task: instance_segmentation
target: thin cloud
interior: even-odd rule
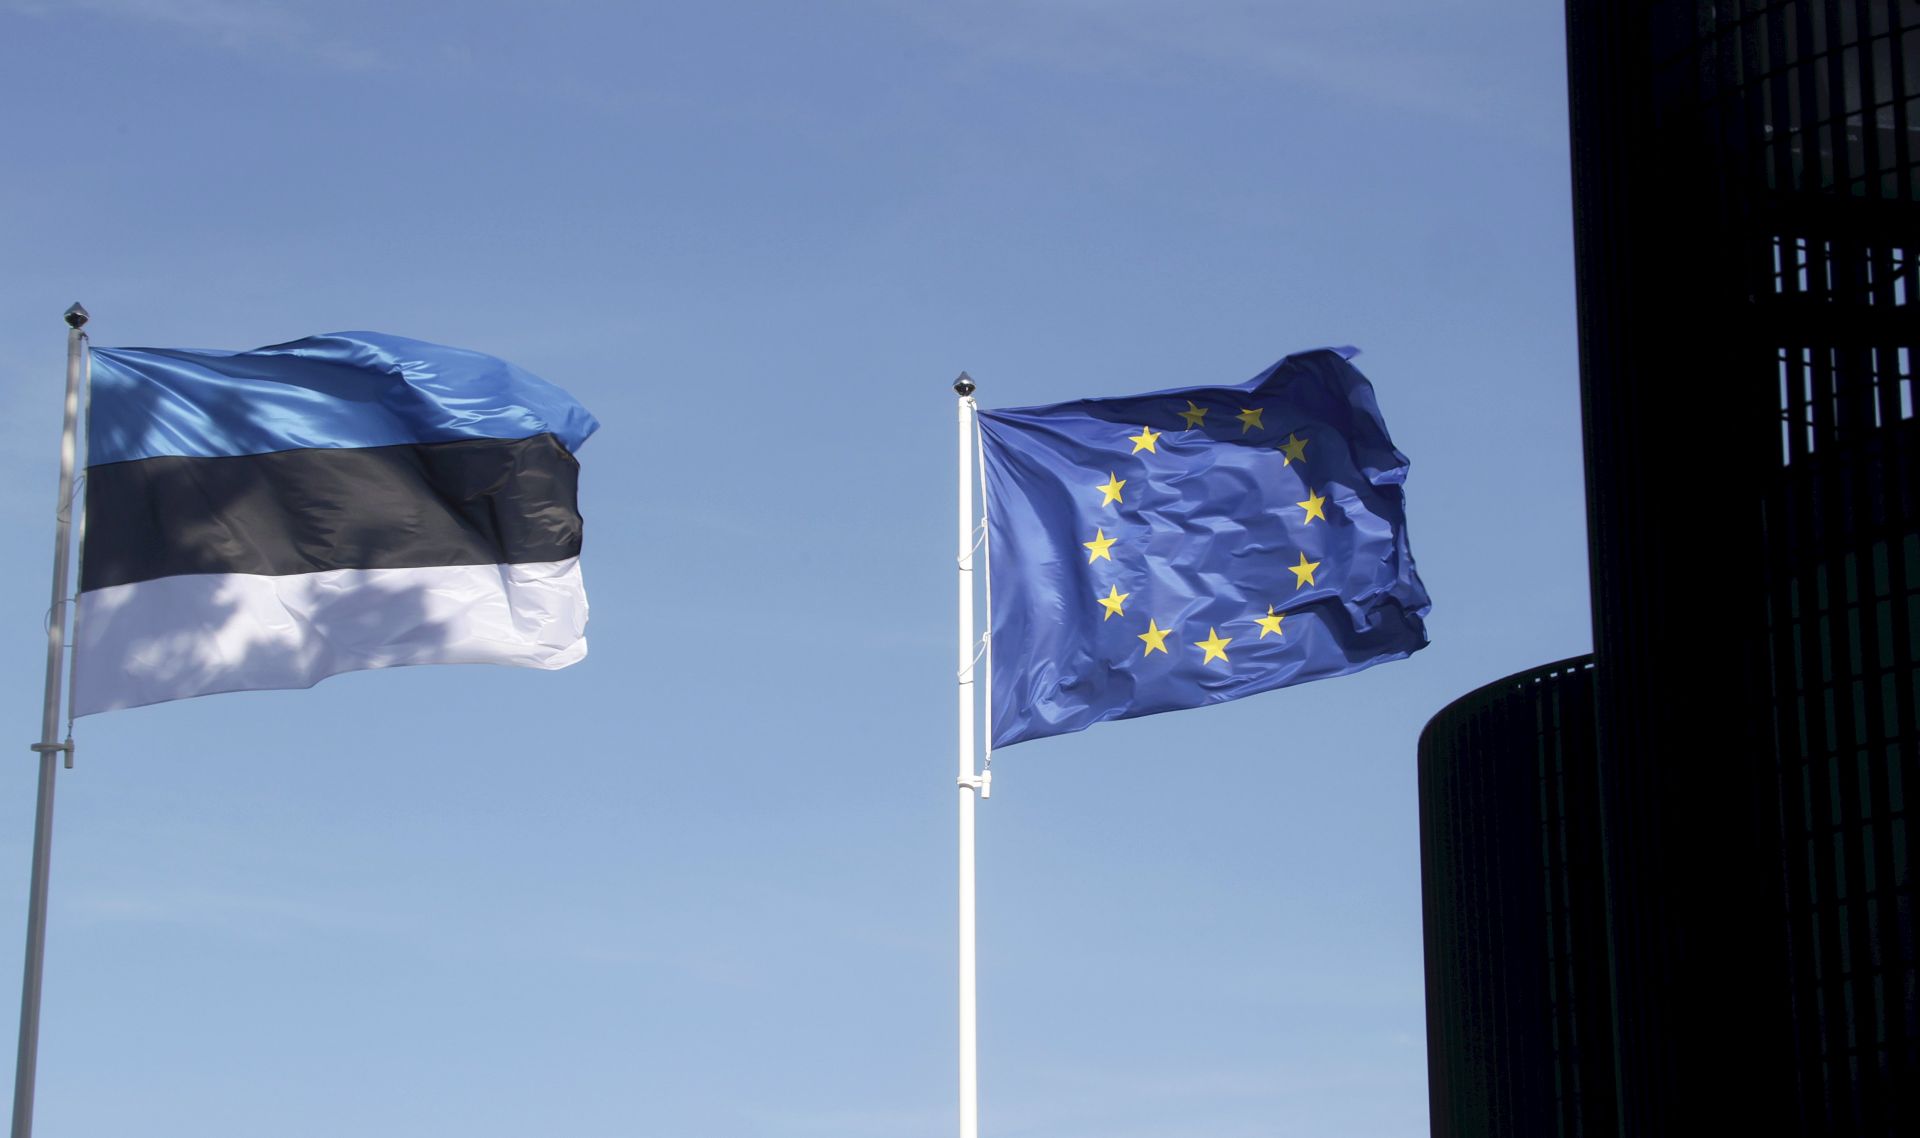
[[[212,49],[277,59],[299,58],[331,68],[356,71],[381,67],[384,61],[373,49],[321,32],[297,5],[250,3],[240,0],[65,0],[57,5],[40,0],[0,0],[0,11],[49,20],[64,19],[77,12],[109,20],[169,29]]]
[[[796,1135],[832,1135],[838,1138],[896,1138],[900,1135],[940,1133],[951,1128],[952,1110],[946,1107],[904,1107],[893,1109],[883,1108],[848,1107],[839,1109],[781,1111],[743,1110],[740,1114],[769,1132]]]
[[[320,906],[270,895],[206,890],[146,891],[138,893],[94,892],[80,894],[63,905],[81,923],[104,924],[159,925],[211,929],[227,935],[268,938],[306,932],[368,933],[389,931],[392,923],[373,914]]]
[[[1469,64],[1464,47],[1447,48],[1448,38],[1473,39],[1460,25],[1464,16],[1447,4],[1389,3],[1368,8],[1365,21],[1312,5],[1226,0],[1172,6],[1152,0],[987,0],[978,3],[918,6],[918,18],[932,34],[984,59],[1086,73],[1133,73],[1149,79],[1173,65],[1185,68],[1195,62],[1251,69],[1281,81],[1348,100],[1466,121],[1489,121],[1501,114],[1501,100],[1489,77]]]

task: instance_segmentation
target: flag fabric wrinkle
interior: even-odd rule
[[[425,663],[483,662],[558,669],[584,657],[587,605],[578,565],[583,525],[577,508],[577,449],[598,426],[592,415],[559,388],[494,356],[374,332],[344,332],[243,352],[137,348],[94,348],[84,543],[75,645],[74,713],[80,715],[223,691],[305,687],[343,671]]]
[[[1415,569],[1407,538],[1403,489],[1408,463],[1387,435],[1371,385],[1350,362],[1353,349],[1327,349],[1290,356],[1245,383],[980,412],[990,543],[993,746],[1081,730],[1097,722],[1194,707],[1355,671],[1423,648],[1429,599]]]

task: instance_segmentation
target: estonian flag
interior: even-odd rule
[[[575,452],[599,424],[563,390],[491,356],[378,333],[343,332],[240,353],[134,348],[93,351],[81,582],[75,638],[74,714],[81,715],[225,691],[303,688],[342,671],[426,663],[496,663],[556,669],[585,657],[587,608],[578,562],[581,543]]]

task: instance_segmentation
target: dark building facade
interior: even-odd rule
[[[1423,876],[1431,1109],[1436,1134],[1491,1134],[1490,1119],[1511,1120],[1504,1133],[1585,1135],[1610,1133],[1614,1109],[1613,1061],[1597,815],[1592,802],[1596,770],[1593,658],[1586,655],[1508,677],[1455,701],[1432,720],[1419,741],[1420,836],[1429,872]]]
[[[1582,1022],[1604,1015],[1611,1064],[1556,1052],[1556,1087],[1580,1076],[1580,1109],[1547,1111],[1540,1099],[1455,1112],[1453,1087],[1480,1081],[1516,1086],[1539,1059],[1456,1025],[1487,960],[1436,958],[1435,932],[1493,919],[1433,882],[1460,872],[1518,873],[1499,889],[1514,892],[1553,872],[1549,859],[1475,870],[1436,838],[1462,827],[1426,789],[1521,770],[1542,744],[1527,730],[1462,734],[1462,721],[1515,700],[1500,722],[1522,725],[1540,690],[1503,680],[1446,709],[1422,739],[1423,871],[1428,880],[1429,1035],[1435,1134],[1920,1134],[1920,984],[1916,980],[1914,796],[1920,795],[1920,426],[1914,412],[1920,317],[1920,0],[1569,0],[1567,9],[1576,260],[1594,627],[1592,760],[1578,801],[1595,836],[1592,879],[1568,888],[1574,959],[1596,951],[1608,960],[1603,994],[1588,983],[1572,995]],[[1495,796],[1479,826],[1538,829]],[[1595,1079],[1610,1083],[1611,1111],[1593,1108]]]

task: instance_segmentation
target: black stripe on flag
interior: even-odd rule
[[[184,574],[233,573],[278,576],[328,570],[555,562],[578,556],[583,528],[577,506],[578,462],[550,433],[512,440],[483,439],[354,449],[305,449],[246,456],[153,458],[94,466],[87,471],[87,524],[81,588],[88,590]]]

